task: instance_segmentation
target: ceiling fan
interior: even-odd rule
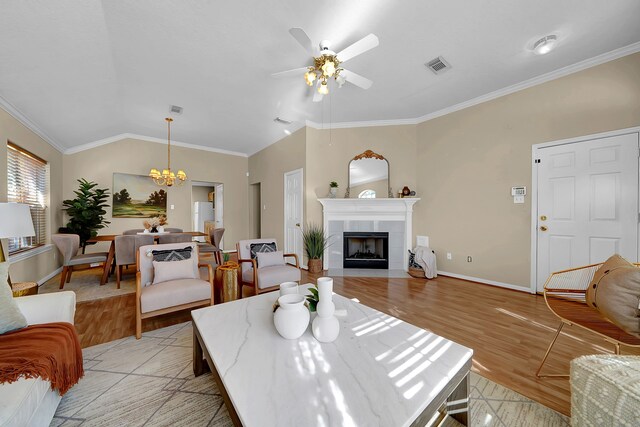
[[[310,39],[302,28],[292,28],[288,31],[296,40],[313,58],[313,65],[275,73],[271,76],[278,78],[304,74],[305,81],[308,86],[316,86],[317,90],[314,94],[313,102],[319,102],[328,91],[328,82],[330,78],[334,78],[339,88],[346,82],[364,89],[370,88],[373,82],[365,77],[340,67],[345,62],[365,52],[378,46],[379,42],[377,35],[370,34],[337,53],[330,49],[330,42],[325,40],[319,43],[319,50],[314,48]]]

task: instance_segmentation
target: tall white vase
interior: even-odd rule
[[[318,295],[319,299],[316,310],[318,314],[312,323],[312,331],[315,338],[321,342],[332,342],[338,337],[340,328],[339,322],[334,315],[335,311],[335,305],[332,300],[333,290],[333,279],[326,277],[322,277],[317,279]]]

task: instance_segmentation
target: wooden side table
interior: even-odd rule
[[[11,287],[12,289],[13,297],[18,297],[30,295],[34,295],[38,294],[38,284],[35,282],[19,282],[17,283],[12,283]]]

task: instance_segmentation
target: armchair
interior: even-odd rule
[[[242,286],[249,286],[254,287],[256,295],[261,293],[268,292],[278,289],[280,284],[287,281],[293,281],[300,282],[301,276],[297,254],[283,254],[283,258],[293,258],[296,266],[285,263],[261,268],[258,264],[256,259],[251,256],[251,244],[270,243],[276,243],[276,239],[254,239],[252,240],[243,240],[237,243],[237,247],[238,261],[241,266],[240,289],[240,299],[242,296]]]
[[[198,259],[198,245],[194,242],[141,246],[137,251],[136,300],[136,338],[140,340],[142,332],[142,320],[148,318],[181,310],[212,305],[214,304],[214,281],[213,268],[207,264],[199,264]],[[191,254],[189,258],[179,261],[165,261],[158,264],[168,264],[163,266],[164,274],[170,273],[170,279],[164,280],[156,273],[154,268],[153,251],[173,251],[185,249],[191,247]],[[206,268],[208,272],[208,280],[201,280],[199,270],[200,266]],[[187,269],[181,277],[177,272],[186,265]],[[171,269],[172,262],[176,262],[175,269]],[[176,264],[185,261],[192,261],[185,264]]]

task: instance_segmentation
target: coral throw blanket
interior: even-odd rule
[[[29,378],[40,378],[50,381],[53,389],[64,395],[84,374],[82,352],[77,334],[74,325],[64,322],[59,322],[32,326],[0,335],[0,383],[9,383],[17,381],[20,377]]]

